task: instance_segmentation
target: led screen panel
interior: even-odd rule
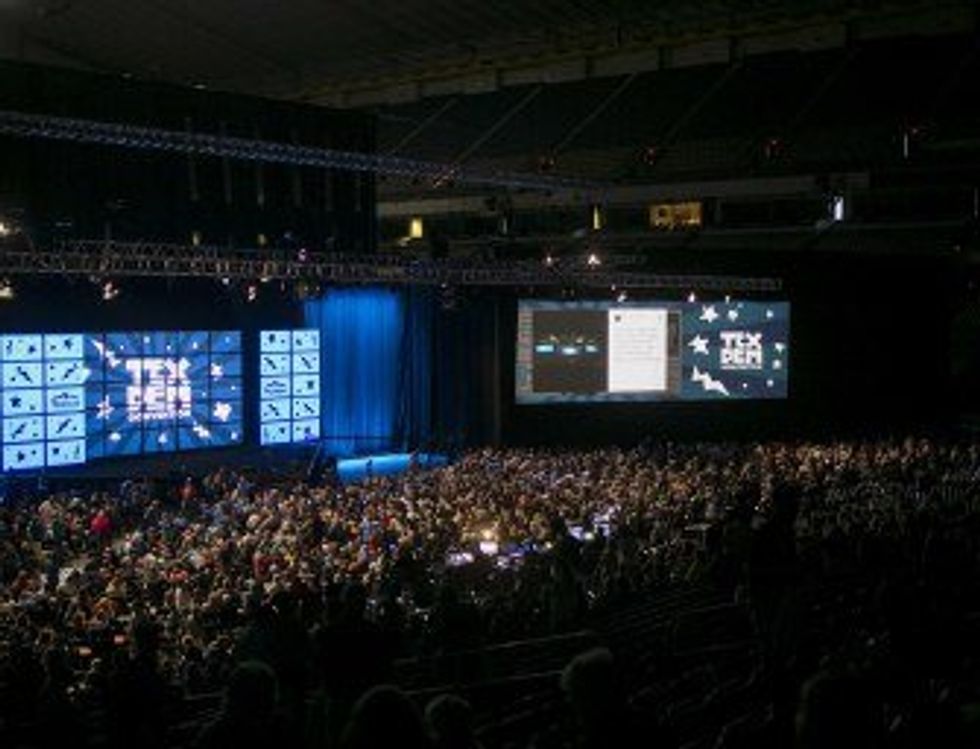
[[[83,463],[92,458],[206,448],[242,442],[242,391],[241,334],[236,331],[154,331],[146,332],[15,334],[0,336],[0,442],[3,470],[27,470]]]
[[[578,402],[738,400],[786,398],[788,394],[790,306],[787,302],[662,303],[558,302],[524,301],[519,303],[515,372],[515,400],[521,404],[538,404]]]
[[[259,359],[260,425],[260,444],[265,445],[276,445],[317,441],[320,437],[320,378],[321,358],[319,330],[314,329],[268,330],[260,333]]]

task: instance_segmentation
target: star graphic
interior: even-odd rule
[[[24,462],[26,460],[27,456],[23,451],[18,451],[16,455],[16,461],[20,463]]]
[[[216,363],[212,363],[210,369],[210,373],[212,378],[216,380],[221,378],[224,375],[223,368],[220,364]]]
[[[729,392],[722,381],[714,379],[709,372],[701,372],[695,364],[692,372],[691,381],[702,385],[702,389],[706,392],[716,392],[724,396],[729,396]]]
[[[708,346],[709,340],[697,334],[688,344],[692,349],[695,354],[709,355],[709,352]]]
[[[766,382],[766,384],[768,388],[772,388],[774,385],[774,380],[770,379],[769,378]]]
[[[210,438],[211,434],[209,430],[204,426],[200,424],[195,424],[192,431],[201,439],[206,439]]]
[[[20,408],[22,405],[23,399],[19,396],[13,396],[10,401],[11,408]]]
[[[773,360],[773,369],[778,370],[782,369],[782,361],[778,359],[774,359],[776,360]]]
[[[778,342],[774,344],[774,347],[777,352],[782,353],[785,349],[785,344]]]
[[[213,414],[216,419],[223,422],[227,422],[230,417],[232,410],[231,404],[224,402],[216,402],[214,407]]]
[[[774,314],[773,310],[769,309],[767,309],[765,315],[767,319],[773,319],[774,315]]]
[[[708,322],[709,324],[715,322],[719,316],[713,305],[703,307],[700,319],[702,321]]]
[[[739,318],[739,313],[737,309],[730,309],[727,314],[728,319],[732,322],[734,322]]]
[[[158,438],[158,444],[165,445],[168,441],[168,437],[166,433],[161,433]]]
[[[120,442],[122,438],[120,432],[111,432],[108,436],[109,441],[115,443]]]

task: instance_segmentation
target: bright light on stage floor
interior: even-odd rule
[[[440,454],[420,453],[394,453],[366,456],[357,458],[338,460],[337,471],[340,480],[344,483],[361,480],[370,476],[390,476],[399,474],[407,471],[413,459],[418,466],[427,469],[441,467],[449,464],[446,456]]]

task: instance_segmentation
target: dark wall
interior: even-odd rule
[[[501,317],[502,416],[505,442],[517,444],[633,444],[646,437],[747,439],[755,437],[806,436],[917,431],[947,424],[955,407],[950,385],[951,271],[944,262],[935,260],[825,255],[749,256],[750,266],[742,255],[741,272],[783,277],[786,291],[774,296],[792,302],[790,377],[790,397],[784,401],[518,406],[514,404],[514,357],[516,298],[509,300]],[[736,270],[732,263],[701,258],[708,266]],[[672,300],[682,299],[680,290]]]
[[[325,248],[356,252],[373,248],[374,180],[372,175],[111,147],[0,136],[0,212],[17,217],[42,242],[57,236],[99,238],[111,233],[116,239],[151,239],[189,243],[195,231],[204,243],[254,248],[261,233],[271,246]],[[0,62],[0,109],[278,142],[369,153],[375,149],[374,121],[367,115],[136,81],[132,79]]]
[[[0,333],[41,332],[74,332],[123,330],[208,330],[241,329],[246,331],[266,327],[301,325],[301,313],[290,289],[284,289],[277,283],[259,284],[255,302],[247,302],[244,286],[232,283],[226,286],[218,280],[182,279],[171,281],[155,279],[114,279],[120,295],[109,302],[102,299],[101,286],[81,277],[71,279],[52,277],[17,277],[13,279],[16,296],[14,300],[0,302]]]

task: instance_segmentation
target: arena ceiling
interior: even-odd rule
[[[336,103],[338,94],[401,81],[422,80],[451,71],[485,71],[531,59],[545,60],[589,50],[627,49],[755,29],[785,28],[811,23],[948,4],[927,0],[198,0],[0,0],[0,57],[55,64],[261,95]]]

